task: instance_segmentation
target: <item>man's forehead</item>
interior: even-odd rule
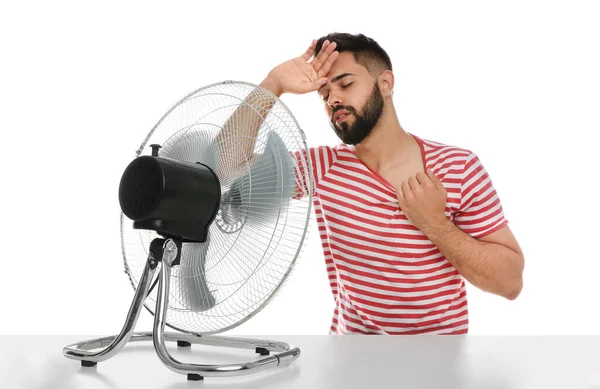
[[[339,74],[346,73],[356,73],[357,69],[360,65],[356,62],[352,53],[350,52],[341,52],[335,60],[329,72],[328,77],[334,77]]]

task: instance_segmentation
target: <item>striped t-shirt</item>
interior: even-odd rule
[[[431,241],[406,218],[399,206],[395,190],[388,182],[361,162],[356,156],[352,146],[343,144],[336,146],[320,146],[309,149],[314,177],[313,202],[331,289],[335,303],[329,334],[464,334],[468,332],[468,312],[465,281]],[[465,149],[422,139],[411,134],[420,146],[425,168],[430,169],[440,178],[447,192],[446,216],[463,231],[476,238],[489,234],[508,223],[504,216],[501,203],[490,178],[476,154]],[[309,194],[304,174],[297,166],[308,166],[305,152],[296,152],[296,172],[297,198]]]

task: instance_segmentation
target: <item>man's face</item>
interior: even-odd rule
[[[352,53],[342,52],[335,61],[328,75],[329,80],[327,84],[318,91],[326,106],[326,111],[330,119],[330,124],[337,135],[345,144],[355,145],[361,142],[369,135],[380,119],[383,109],[384,100],[378,85],[366,68],[358,64],[354,60]]]

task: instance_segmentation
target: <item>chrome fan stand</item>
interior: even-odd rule
[[[251,374],[290,364],[300,356],[300,350],[296,347],[291,347],[287,343],[253,339],[216,336],[205,336],[177,333],[165,333],[165,328],[169,294],[171,268],[179,264],[181,249],[181,240],[156,238],[151,243],[149,256],[122,330],[118,335],[93,339],[66,346],[63,350],[64,356],[70,359],[80,360],[83,367],[93,366],[114,356],[129,342],[153,341],[155,350],[163,364],[174,372],[187,375],[188,380],[201,380],[205,377],[230,377]],[[180,347],[186,347],[195,344],[242,349],[253,349],[263,357],[252,361],[243,363],[211,365],[183,363],[173,358],[166,349],[165,341],[174,341]],[[162,261],[158,286],[158,296],[154,318],[153,331],[136,333],[134,329],[158,265]]]

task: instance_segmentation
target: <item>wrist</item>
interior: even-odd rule
[[[260,86],[268,90],[274,94],[278,99],[283,93],[280,86],[279,85],[269,74],[260,84]]]
[[[457,227],[444,215],[438,217],[430,219],[421,225],[416,227],[432,241],[436,240],[442,235],[452,232],[453,229]]]

